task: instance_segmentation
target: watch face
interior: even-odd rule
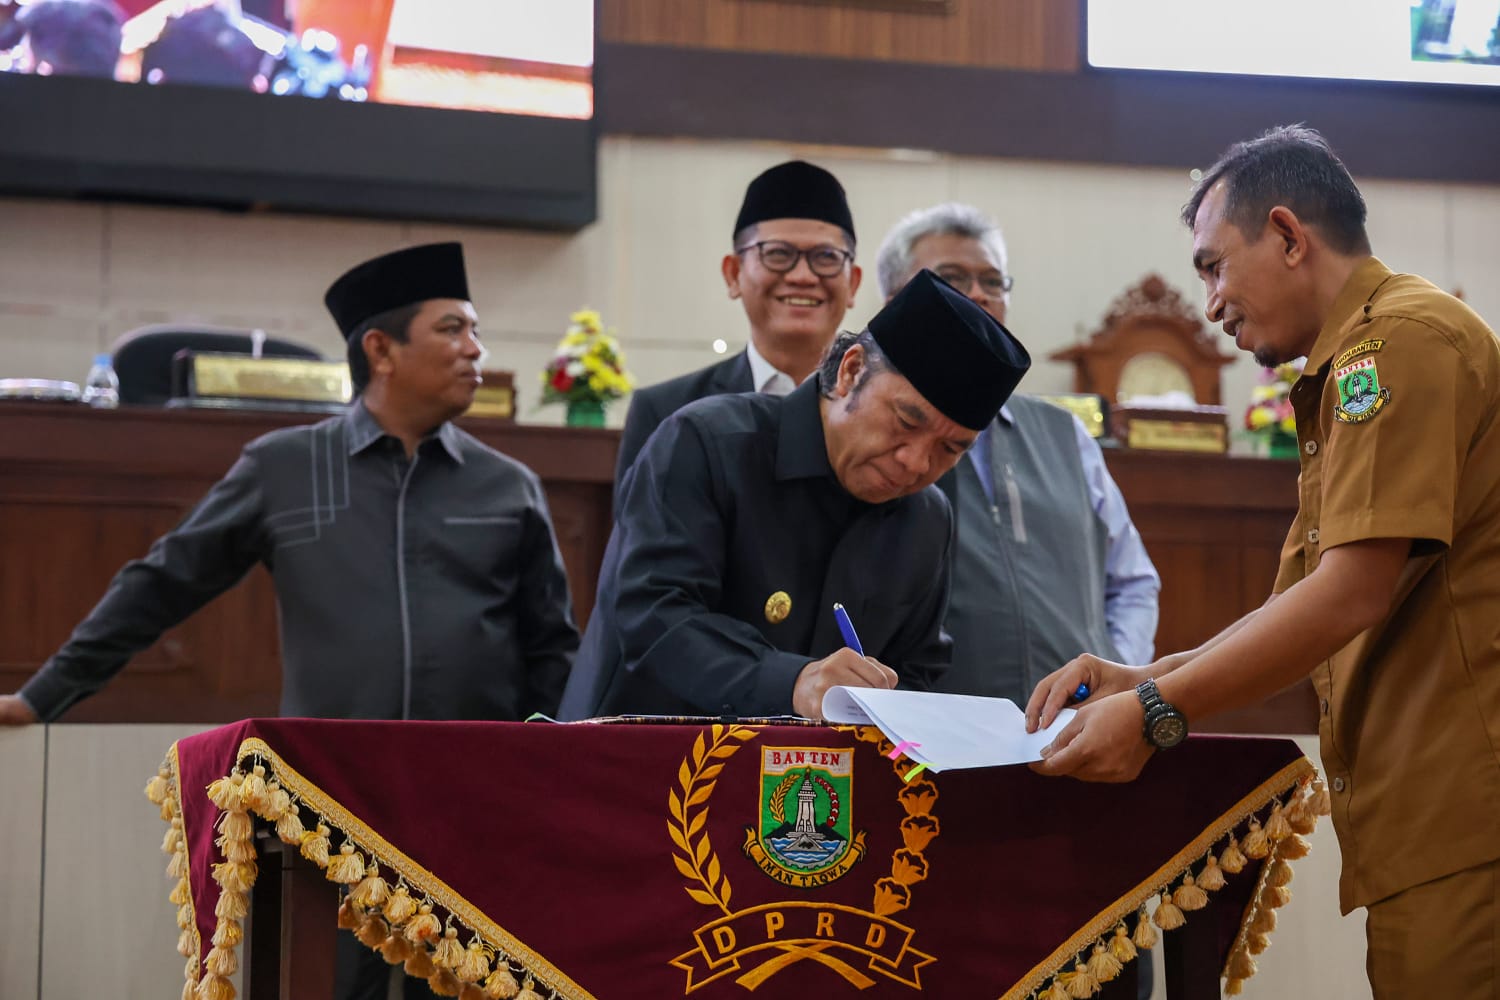
[[[1187,735],[1187,729],[1186,720],[1177,714],[1171,714],[1155,720],[1151,725],[1151,743],[1160,748],[1169,748],[1177,745],[1183,741]]]

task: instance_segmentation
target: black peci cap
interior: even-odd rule
[[[867,325],[871,335],[894,367],[932,405],[951,420],[971,430],[980,431],[994,419],[1031,364],[1029,354],[1021,343],[1004,327],[977,304],[925,268],[909,281]]]
[[[325,294],[325,304],[346,340],[364,321],[384,312],[431,299],[447,298],[468,301],[470,297],[461,243],[448,242],[416,246],[392,252],[357,265],[335,281]]]
[[[854,225],[843,187],[831,173],[820,167],[799,160],[785,162],[763,172],[748,185],[732,236],[748,226],[772,219],[813,219],[838,226],[854,237]]]

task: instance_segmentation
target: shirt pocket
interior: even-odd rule
[[[455,575],[474,585],[507,593],[512,590],[519,567],[518,561],[525,528],[524,517],[516,514],[456,514],[443,516],[437,540],[445,563],[453,568]]]

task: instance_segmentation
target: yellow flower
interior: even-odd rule
[[[1259,403],[1274,400],[1282,393],[1277,385],[1257,385],[1252,388],[1252,402]]]
[[[1280,420],[1280,429],[1285,432],[1291,434],[1296,434],[1296,423],[1294,414],[1289,414]]]
[[[1263,408],[1253,408],[1248,415],[1248,421],[1251,428],[1257,430],[1265,428],[1271,425],[1274,420],[1272,414]]]
[[[606,387],[605,381],[599,374],[589,375],[588,381],[588,385],[591,390],[596,393],[603,393]]]
[[[591,309],[582,309],[570,315],[570,323],[583,328],[590,333],[596,333],[602,330],[602,321],[598,312]]]

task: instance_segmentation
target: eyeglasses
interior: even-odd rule
[[[735,249],[737,255],[753,250],[758,252],[760,263],[774,273],[787,273],[794,270],[801,259],[805,257],[812,272],[820,277],[833,277],[840,274],[848,262],[852,261],[854,255],[845,249],[823,245],[804,250],[784,241],[762,241]]]
[[[971,290],[976,280],[985,294],[992,297],[998,297],[1010,291],[1013,286],[1013,277],[996,271],[986,272],[976,276],[963,268],[955,266],[939,267],[935,272],[939,277],[959,291],[966,294]]]

